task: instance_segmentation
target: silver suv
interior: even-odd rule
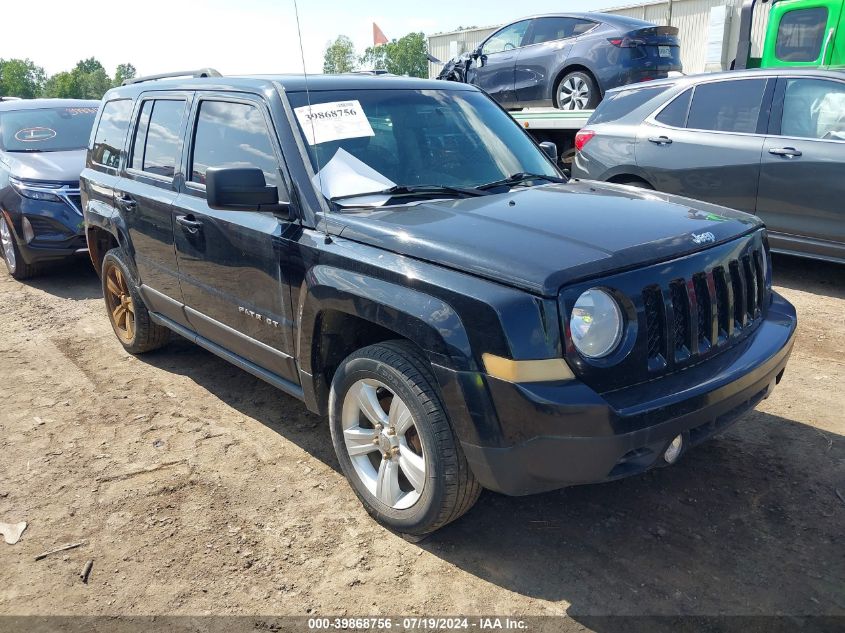
[[[813,258],[845,263],[845,186],[841,177],[845,159],[845,70],[783,68],[728,72],[654,82],[610,92],[574,140],[577,151],[572,170],[573,177],[630,184],[726,206],[758,215],[768,228],[772,250]]]
[[[99,105],[99,101],[47,99],[21,100],[7,98],[0,100],[0,240],[2,257],[10,274],[20,280],[32,277],[43,263],[63,260],[87,251],[79,193],[79,177],[84,165],[88,140]]]

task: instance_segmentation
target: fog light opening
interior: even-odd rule
[[[27,244],[33,241],[35,237],[34,230],[28,218],[24,217],[22,219],[23,237]]]
[[[682,435],[677,435],[672,441],[666,449],[663,456],[667,464],[674,464],[677,460],[681,453],[683,448],[683,439]]]

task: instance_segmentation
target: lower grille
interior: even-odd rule
[[[644,312],[648,339],[647,350],[650,370],[658,367],[654,360],[665,356],[667,350],[671,350],[671,362],[677,364],[707,352],[713,347],[725,344],[728,340],[750,326],[762,316],[766,287],[764,260],[765,254],[761,249],[756,249],[711,270],[694,273],[688,278],[672,280],[668,285],[667,301],[660,286],[650,286],[643,290]],[[667,326],[662,308],[657,301],[665,301],[665,313],[671,315]]]

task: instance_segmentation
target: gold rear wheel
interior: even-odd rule
[[[112,263],[108,264],[105,273],[105,291],[107,305],[111,322],[116,333],[127,344],[131,343],[135,335],[135,307],[124,275],[120,268]]]

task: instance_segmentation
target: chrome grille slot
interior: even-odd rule
[[[691,345],[690,303],[685,281],[681,279],[670,282],[670,295],[673,313],[673,334],[672,338],[676,360],[680,360],[689,356]]]
[[[665,310],[663,294],[659,286],[654,285],[644,289],[643,296],[646,317],[648,346],[647,353],[650,364],[653,360],[665,358],[666,350],[666,339]]]

